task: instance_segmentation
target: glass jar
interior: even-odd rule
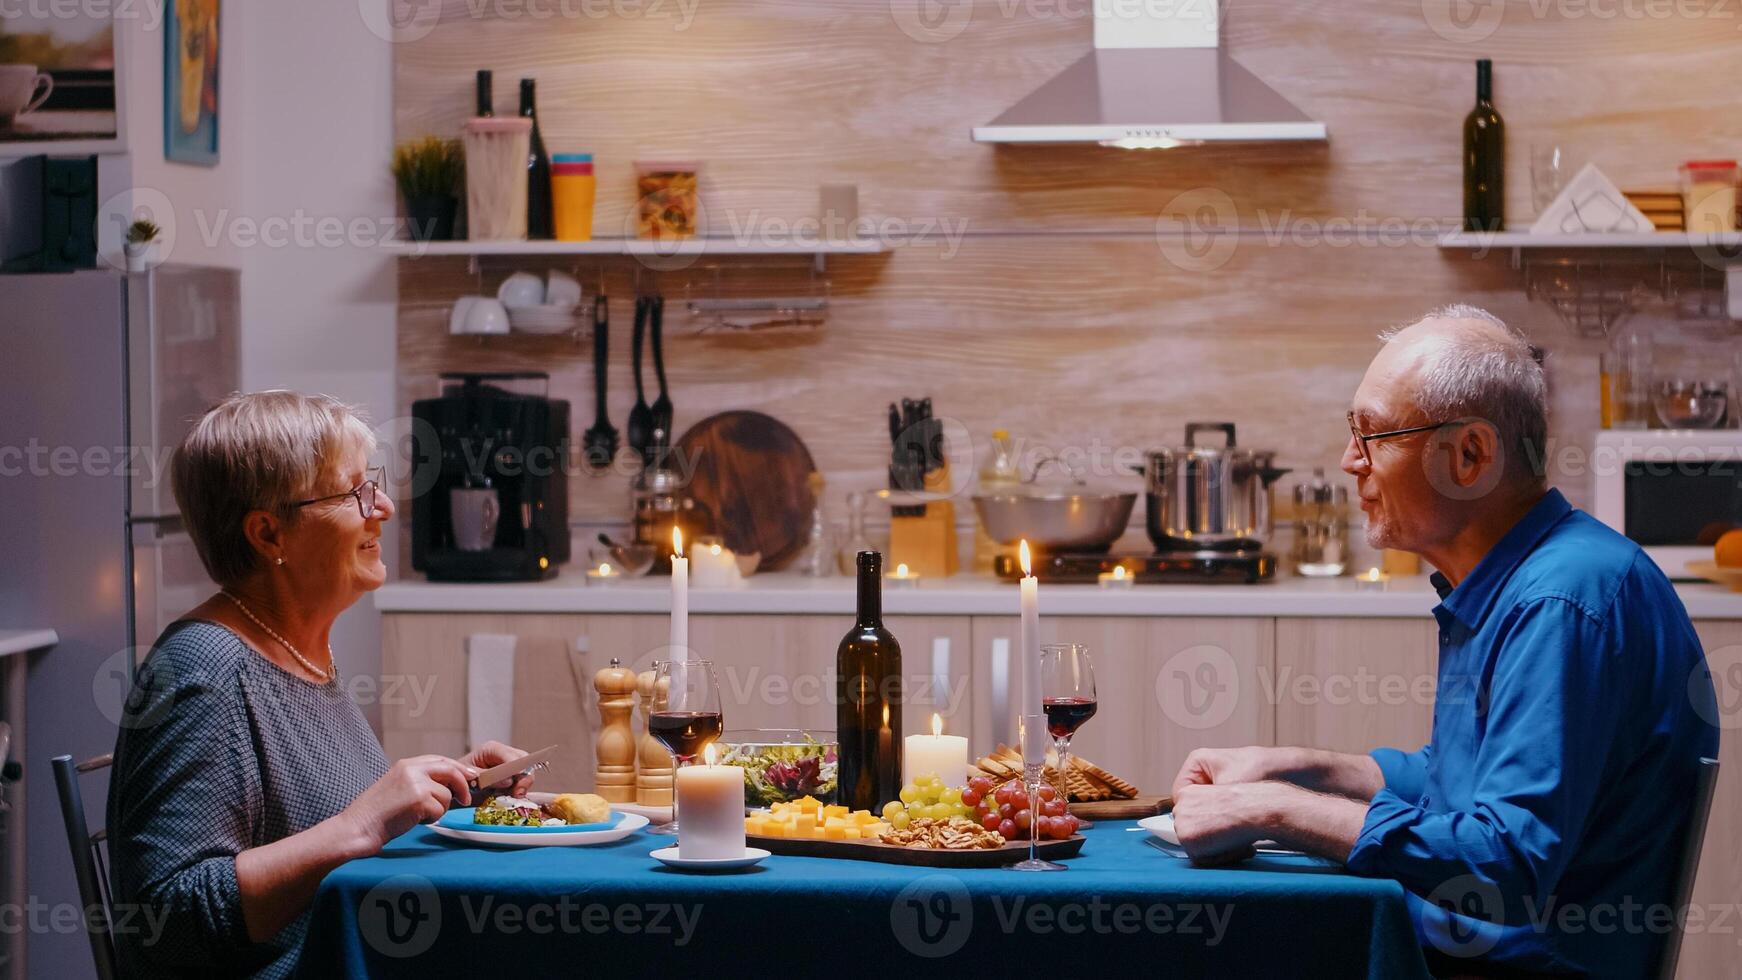
[[[1681,168],[1681,186],[1684,208],[1684,225],[1687,232],[1700,233],[1730,232],[1737,230],[1737,199],[1738,165],[1735,160],[1686,161]]]
[[[1332,485],[1325,479],[1324,468],[1315,468],[1311,482],[1296,485],[1293,492],[1295,509],[1294,540],[1291,556],[1297,574],[1308,577],[1331,577],[1343,575],[1348,570],[1349,548],[1349,508],[1346,487]]]

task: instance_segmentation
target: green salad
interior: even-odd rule
[[[720,763],[743,768],[746,790],[746,806],[763,807],[775,802],[788,802],[809,795],[825,802],[832,802],[837,786],[838,754],[835,744],[825,744],[806,733],[804,742],[787,744],[744,743],[729,745]]]

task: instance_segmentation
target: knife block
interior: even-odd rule
[[[594,686],[599,695],[601,729],[596,748],[595,792],[609,803],[634,803],[636,795],[636,749],[631,717],[634,706],[633,694],[636,689],[636,675],[614,658],[608,667],[599,671],[594,678]]]
[[[674,771],[672,757],[662,744],[647,731],[648,718],[655,706],[654,688],[656,675],[652,669],[639,674],[636,687],[639,698],[643,734],[638,744],[639,772],[634,784],[634,802],[641,806],[666,807],[672,806]]]
[[[895,565],[906,564],[910,572],[925,577],[943,578],[955,575],[959,569],[957,534],[953,501],[946,500],[925,503],[923,516],[891,516],[889,556],[886,572],[893,571]],[[925,491],[939,493],[949,493],[951,485],[947,463],[925,475]]]

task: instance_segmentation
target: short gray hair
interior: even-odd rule
[[[1388,343],[1409,326],[1436,319],[1475,321],[1497,328],[1493,332],[1453,334],[1443,339],[1423,367],[1414,396],[1419,408],[1434,422],[1477,417],[1494,424],[1508,457],[1507,471],[1521,476],[1528,473],[1534,481],[1543,479],[1539,461],[1546,452],[1547,394],[1541,352],[1521,333],[1490,312],[1470,304],[1452,304],[1435,309],[1410,324],[1382,332],[1379,339]]]
[[[336,474],[344,452],[356,446],[372,451],[376,440],[361,412],[333,398],[284,390],[232,394],[200,417],[175,451],[171,461],[172,487],[187,530],[207,571],[219,585],[231,585],[254,570],[258,558],[243,531],[243,520],[251,511],[266,510],[289,522],[296,519],[295,501],[317,496],[321,481]]]

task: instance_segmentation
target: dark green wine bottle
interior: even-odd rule
[[[856,623],[839,644],[837,655],[837,719],[839,804],[879,813],[884,804],[899,797],[903,756],[901,648],[881,620],[881,554],[870,550],[857,554],[858,608]]]
[[[1477,102],[1465,120],[1463,141],[1464,211],[1464,230],[1495,232],[1504,230],[1504,122],[1493,105],[1491,60],[1477,60]]]

